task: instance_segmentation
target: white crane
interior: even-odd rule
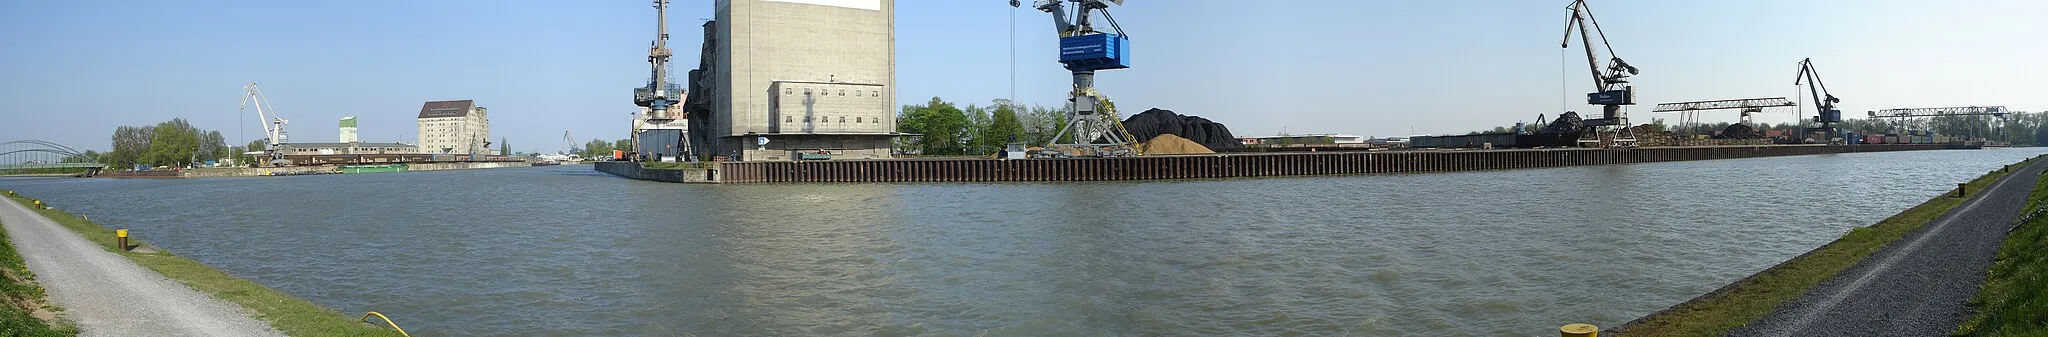
[[[240,109],[244,111],[253,103],[259,116],[259,121],[268,122],[264,125],[267,147],[263,150],[271,166],[283,166],[291,164],[285,157],[280,145],[285,143],[285,133],[284,126],[289,122],[276,114],[273,106],[267,115],[263,106],[268,105],[267,99],[262,93],[255,82],[250,82],[243,87],[246,93],[243,98]]]

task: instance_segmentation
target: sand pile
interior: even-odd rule
[[[1148,141],[1138,144],[1138,150],[1145,155],[1195,154],[1210,154],[1215,152],[1202,144],[1171,134],[1161,134]]]

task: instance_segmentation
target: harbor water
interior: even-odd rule
[[[1078,183],[689,185],[620,179],[579,165],[387,174],[195,179],[22,178],[0,180],[0,185],[109,225],[131,229],[139,240],[349,314],[379,310],[419,336],[552,335],[556,336],[921,335],[1550,335],[1562,323],[1618,324],[1709,291],[1955,188],[1955,184],[2048,150],[2014,148],[1846,154],[1446,173]]]

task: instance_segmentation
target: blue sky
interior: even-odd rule
[[[365,1],[335,2],[271,1],[202,1],[178,2],[0,1],[0,140],[39,139],[104,150],[113,128],[185,117],[201,128],[222,130],[231,141],[260,138],[256,120],[236,112],[242,82],[257,81],[291,124],[295,141],[332,141],[340,116],[359,116],[365,141],[415,141],[414,116],[424,100],[474,99],[492,110],[493,136],[507,137],[518,151],[560,151],[565,129],[581,140],[624,138],[631,106],[628,91],[646,79],[645,46],[652,37],[653,10],[647,1]],[[1111,10],[1132,38],[1135,68],[1101,73],[1097,85],[1131,114],[1153,106],[1224,122],[1240,135],[1323,132],[1381,135],[1460,133],[1572,110],[1591,111],[1581,96],[1592,88],[1580,51],[1559,49],[1568,1],[1136,1]],[[2048,1],[1614,1],[1593,0],[1593,8],[1618,54],[1640,68],[1636,122],[1667,116],[1648,113],[1651,103],[1733,98],[1792,96],[1797,61],[1812,57],[1850,117],[1882,108],[1997,105],[2030,112],[2048,109],[2048,95],[2041,95],[2048,55]],[[1012,96],[1023,102],[1050,105],[1060,102],[1069,78],[1054,60],[1055,44],[1048,15],[995,0],[905,0],[897,2],[898,103],[918,103],[935,96],[967,105]],[[698,24],[712,16],[709,0],[676,0],[670,15],[677,74],[697,64]],[[1759,116],[1765,122],[1793,121],[1799,115],[1788,109]],[[1733,121],[1729,113],[1705,116],[1708,121]],[[1013,40],[1017,80],[1011,81]]]

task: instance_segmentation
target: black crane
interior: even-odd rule
[[[1640,70],[1615,55],[1610,43],[1594,18],[1585,0],[1575,0],[1570,7],[1572,16],[1567,25],[1561,48],[1568,48],[1575,27],[1585,50],[1588,65],[1597,91],[1587,95],[1589,104],[1602,106],[1602,115],[1596,119],[1584,119],[1585,125],[1593,128],[1593,132],[1581,136],[1580,143],[1598,143],[1602,127],[1617,125],[1621,126],[1615,133],[1613,145],[1627,147],[1635,145],[1634,134],[1629,130],[1626,115],[1621,106],[1636,104],[1632,86],[1628,85],[1627,77],[1638,74]],[[1608,65],[1603,69],[1599,64],[1592,39],[1597,33],[1609,59]]]
[[[1832,124],[1842,122],[1842,113],[1834,106],[1841,101],[1828,92],[1810,58],[1801,60],[1799,73],[1795,81],[1795,86],[1807,83],[1810,96],[1815,102],[1816,115],[1814,121],[1821,124],[1821,129],[1826,133],[1828,138],[1832,139],[1838,136],[1838,131]]]

